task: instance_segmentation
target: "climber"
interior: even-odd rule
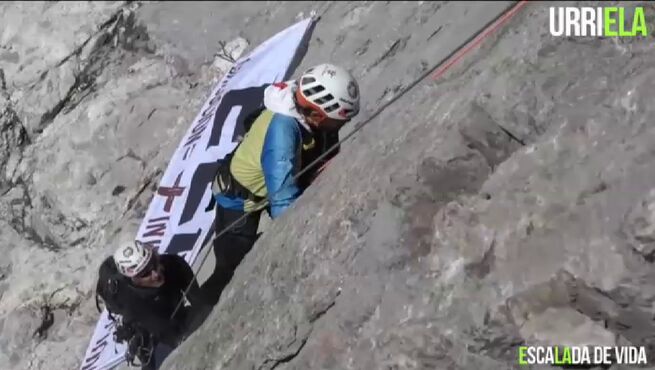
[[[111,317],[116,314],[121,316],[121,331],[117,330],[118,340],[127,341],[130,350],[142,350],[142,348],[132,348],[135,342],[141,343],[135,347],[150,346],[146,356],[136,353],[146,369],[153,368],[150,360],[142,357],[150,357],[154,350],[159,353],[169,352],[179,344],[189,332],[196,317],[207,310],[208,306],[201,295],[200,290],[190,267],[182,257],[171,254],[158,254],[155,249],[136,241],[133,245],[124,245],[119,247],[114,254],[106,259],[101,266],[96,292],[102,299]],[[190,306],[184,306],[171,320],[171,316],[179,301],[184,298],[183,291],[191,284],[186,298]]]
[[[332,150],[320,164],[310,169],[296,180],[295,177],[303,168],[338,143],[338,130],[359,113],[359,90],[357,82],[349,72],[341,67],[330,64],[321,64],[307,70],[296,80],[276,83],[266,87],[263,94],[262,109],[250,124],[244,137],[233,152],[220,161],[217,175],[212,185],[216,206],[215,231],[219,233],[247,213],[245,218],[215,239],[214,244],[216,266],[213,274],[203,286],[203,290],[207,289],[217,295],[228,282],[237,266],[255,242],[261,211],[265,209],[273,219],[279,217],[299,196],[325,166],[326,162],[336,154],[337,150]]]

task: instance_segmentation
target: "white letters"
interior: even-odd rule
[[[599,7],[595,10],[597,10],[596,19],[596,35],[599,36],[603,35],[603,23],[604,25],[603,11],[601,7]]]
[[[605,346],[603,348],[603,364],[612,364],[611,359],[611,347]]]
[[[520,349],[519,354],[519,360],[521,364],[540,365],[612,365],[616,364],[625,365],[647,365],[648,363],[645,347],[629,346],[618,347],[600,346],[571,346],[564,347],[542,346],[527,346]]]
[[[618,364],[628,364],[632,365],[639,364],[647,364],[647,360],[644,346],[636,348],[638,347],[629,346],[631,347],[615,347],[615,357]]]
[[[583,7],[579,8],[575,7],[550,7],[549,12],[550,16],[549,21],[549,30],[552,36],[600,36],[604,35],[604,13],[602,7]]]
[[[594,27],[594,23],[595,13],[593,8],[589,7],[582,7],[581,10],[581,32],[583,36],[587,36],[587,29],[589,29],[589,35],[593,36],[597,36],[596,31],[596,27]]]
[[[573,7],[565,7],[566,13],[566,36],[571,36],[571,34],[576,36],[580,35],[580,9]],[[573,31],[570,30],[573,29]]]
[[[555,13],[556,8],[550,7],[550,17],[549,21],[550,32],[552,36],[562,36],[564,32],[564,8],[560,7],[557,8],[558,13],[556,18]],[[557,26],[555,25],[555,21],[557,21]]]

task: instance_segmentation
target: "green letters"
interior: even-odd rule
[[[528,363],[525,358],[526,357],[526,353],[527,347],[523,346],[522,346],[520,347],[519,348],[519,364],[522,365],[527,365]]]
[[[622,7],[618,9],[619,13],[618,25],[619,27],[619,36],[623,37],[624,36],[633,36],[633,35],[625,30],[625,26],[624,7],[623,9]]]
[[[618,36],[618,32],[611,30],[611,25],[616,23],[615,19],[611,17],[611,13],[616,13],[618,9],[615,7],[608,7],[604,8],[604,35],[607,37],[614,36]]]
[[[568,364],[568,365],[572,364],[571,348],[569,347],[565,347],[562,359],[562,363],[564,364]]]
[[[638,30],[641,34],[641,36],[647,36],[648,33],[645,19],[643,7],[636,7],[632,27],[632,36],[637,35]]]
[[[619,36],[623,37],[630,36],[635,36],[639,35],[644,36],[648,36],[647,24],[645,20],[645,16],[643,7],[637,7],[636,6],[632,23],[632,27],[630,30],[626,30],[625,19],[625,9],[616,7],[608,7],[604,8],[604,17],[603,21],[604,25],[604,36],[607,37]],[[618,30],[614,29],[613,25],[617,25]],[[618,19],[614,18],[616,13],[618,13]]]

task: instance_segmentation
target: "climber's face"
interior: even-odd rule
[[[303,118],[306,123],[315,131],[332,131],[339,130],[349,120],[341,120],[328,117],[319,107],[307,101],[297,89],[294,95],[294,101],[296,104],[296,108],[298,112]]]
[[[133,282],[138,286],[155,288],[162,286],[165,280],[164,278],[163,267],[159,260],[159,255],[154,252],[150,261],[146,267],[136,276],[132,278]]]
[[[307,124],[312,127],[313,130],[320,131],[335,131],[340,129],[348,121],[334,119],[327,117],[322,113],[315,110],[309,109],[303,109],[299,111]]]

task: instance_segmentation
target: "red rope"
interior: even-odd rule
[[[527,4],[528,0],[521,0],[496,21],[487,27],[487,29],[472,40],[449,60],[436,70],[432,77],[434,81],[439,78],[452,66],[461,60],[465,54],[480,44],[485,39],[505,23],[520,10],[523,6]]]

